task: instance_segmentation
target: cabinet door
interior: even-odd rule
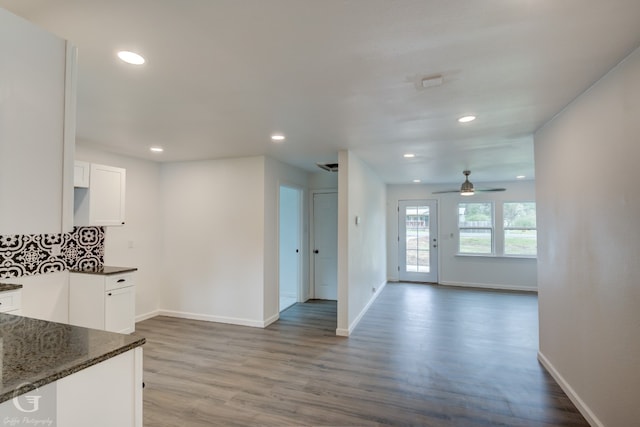
[[[105,329],[105,300],[104,277],[97,275],[80,274],[72,273],[69,280],[69,324],[96,329]]]
[[[74,161],[74,187],[79,188],[88,188],[90,181],[90,165],[88,162],[78,161]]]
[[[135,331],[135,287],[131,286],[106,292],[105,305],[105,330],[113,332],[124,333],[131,333]]]
[[[12,314],[19,314],[15,312],[21,309],[21,290],[15,290],[11,291],[0,292],[0,312],[9,312]]]
[[[65,41],[4,10],[0,9],[0,131],[0,198],[2,205],[0,212],[0,235],[22,234],[59,233],[63,230],[64,193],[73,189],[65,189],[66,176],[64,172],[65,138],[72,138],[72,129],[65,129],[65,104],[66,100],[65,83],[67,72],[67,47]]]
[[[79,226],[118,226],[124,224],[125,206],[126,169],[96,164],[90,164],[89,181],[88,188],[76,187],[74,191],[74,225]]]
[[[90,225],[124,225],[125,205],[125,195],[126,173],[125,169],[97,164],[91,164],[90,181]]]

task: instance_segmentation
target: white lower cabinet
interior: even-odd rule
[[[106,275],[79,273],[70,273],[69,307],[69,324],[120,333],[131,333],[135,331],[135,277],[134,273]]]
[[[26,395],[35,395],[38,400],[32,401],[29,410],[34,405],[40,405],[39,410],[32,413],[24,413],[21,418],[3,418],[4,425],[55,425],[67,427],[143,427],[143,367],[142,363],[143,355],[142,347],[138,347],[40,387],[35,391],[27,392]],[[0,403],[0,414],[14,413],[16,402],[12,399]],[[54,408],[47,407],[50,396],[54,396]]]
[[[17,315],[21,315],[21,289],[16,289],[18,290],[13,290],[0,292],[0,313],[4,313]]]
[[[57,388],[57,425],[68,427],[142,427],[142,348],[138,347],[59,380],[55,383]]]

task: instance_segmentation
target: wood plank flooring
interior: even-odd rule
[[[389,283],[349,339],[336,336],[336,302],[319,301],[297,304],[282,313],[279,321],[263,329],[163,317],[157,317],[137,324],[137,334],[148,338],[144,349],[144,425],[148,427],[179,426],[379,426],[589,426],[559,387],[537,362],[537,297],[531,294],[448,288],[430,285]]]

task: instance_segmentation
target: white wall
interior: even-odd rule
[[[505,192],[485,193],[477,193],[471,197],[463,197],[456,194],[443,194],[435,195],[431,192],[461,185],[459,184],[434,186],[421,184],[405,185],[387,185],[387,262],[388,280],[398,282],[398,214],[397,209],[399,200],[413,200],[424,199],[437,201],[438,209],[438,217],[439,283],[446,285],[482,287],[519,290],[535,290],[537,286],[537,259],[529,258],[462,256],[457,256],[457,223],[458,219],[457,206],[458,202],[483,202],[488,201],[498,203],[513,201],[535,201],[535,183],[531,181],[515,181],[474,184],[478,187],[494,188],[499,187],[506,188]],[[501,219],[496,217],[496,224]]]
[[[161,305],[165,314],[253,326],[264,326],[264,301],[265,195],[265,161],[263,157],[247,158],[173,163],[162,165],[162,181],[164,221],[163,229],[164,241],[164,275]]]
[[[158,163],[105,152],[85,145],[80,142],[76,144],[76,159],[106,165],[125,168],[127,172],[125,211],[125,225],[116,227],[105,227],[105,265],[137,267],[136,280],[136,315],[138,319],[143,319],[158,312],[160,301],[160,291],[163,278],[162,269],[162,202],[160,180],[160,167]]]
[[[314,190],[327,190],[331,189],[338,190],[338,173],[325,171],[321,171],[319,172],[309,174],[309,189]]]
[[[279,315],[279,270],[278,266],[279,228],[278,220],[279,200],[279,191],[280,185],[288,185],[304,190],[303,211],[303,245],[301,255],[303,261],[303,278],[308,278],[308,240],[309,232],[308,217],[308,195],[306,190],[308,185],[308,173],[298,168],[286,164],[268,157],[263,157],[264,167],[264,209],[264,245],[263,249],[264,259],[264,310],[263,323],[268,324],[276,320]],[[308,296],[309,284],[305,282],[303,296],[305,300]]]
[[[540,327],[540,358],[593,425],[614,426],[638,425],[640,418],[640,285],[640,226],[640,200],[637,183],[640,152],[640,49],[633,54],[569,106],[535,135],[535,154],[538,208],[539,250],[538,264]]]
[[[355,327],[386,282],[386,186],[369,166],[351,152],[341,151],[339,155],[338,236],[338,316],[337,335],[349,335]],[[360,223],[356,225],[355,217],[360,217]]]

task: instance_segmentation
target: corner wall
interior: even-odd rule
[[[265,230],[265,157],[248,157],[232,159],[171,163],[162,165],[162,181],[164,222],[163,226],[164,244],[164,283],[161,304],[161,314],[258,327],[264,326]]]
[[[338,237],[338,317],[337,334],[348,337],[386,283],[386,186],[368,165],[351,152],[342,150],[339,154]],[[360,219],[356,225],[356,217]]]
[[[593,426],[636,426],[640,417],[640,292],[640,226],[640,199],[638,191],[638,161],[640,154],[640,49],[636,51],[535,134],[536,187],[538,202],[539,251],[538,264],[540,328],[540,359]]]

